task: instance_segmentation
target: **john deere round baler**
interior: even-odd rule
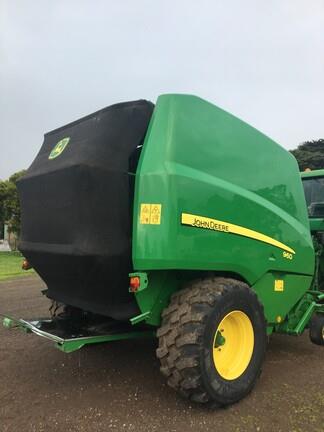
[[[317,205],[316,226],[311,229],[307,209],[312,206],[312,197],[307,204],[296,160],[292,155],[266,136],[230,114],[195,96],[183,95],[161,95],[154,106],[145,100],[114,105],[46,134],[42,148],[26,174],[18,184],[22,210],[22,229],[20,249],[47,285],[46,295],[51,301],[51,319],[28,321],[5,318],[5,325],[22,327],[53,340],[63,351],[69,352],[88,344],[132,337],[157,336],[159,341],[157,355],[168,384],[184,396],[196,402],[226,405],[241,399],[252,389],[260,373],[268,337],[273,332],[298,335],[310,326],[312,342],[324,345],[324,295],[322,278],[324,211]],[[324,203],[324,186],[315,204]]]

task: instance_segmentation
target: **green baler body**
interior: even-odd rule
[[[138,276],[136,289],[130,288],[136,298],[141,313],[129,319],[133,325],[142,322],[154,326],[159,326],[163,309],[169,305],[172,293],[182,288],[189,280],[217,275],[232,277],[245,281],[257,294],[264,307],[268,335],[274,331],[296,335],[304,331],[314,313],[324,313],[324,217],[308,219],[305,196],[297,163],[292,155],[260,132],[228,113],[197,97],[185,95],[164,95],[159,97],[153,112],[141,151],[135,177],[135,192],[133,203],[132,257],[134,272],[129,276]],[[119,339],[152,336],[155,332],[144,327],[125,332],[125,322],[121,323],[120,331],[73,336],[64,339],[53,332],[48,331],[49,321],[45,319],[45,331],[40,329],[41,321],[16,320],[4,315],[4,326],[19,327],[52,340],[62,351],[71,352],[85,345]],[[303,180],[324,176],[324,170],[302,174]],[[317,198],[317,205],[324,202],[319,193]],[[56,323],[51,320],[54,330]]]
[[[254,288],[263,304],[268,323],[280,323],[310,287],[314,272],[314,251],[303,189],[297,164],[293,156],[273,141],[255,129],[232,115],[197,97],[186,95],[163,95],[158,98],[143,146],[136,174],[135,194],[133,213],[133,265],[137,272],[146,273],[149,279],[146,287],[136,294],[138,303],[147,323],[158,324],[162,307],[167,303],[170,293],[181,286],[181,280],[192,277],[192,272],[207,272],[226,274],[242,279]],[[152,219],[155,210],[158,218]]]

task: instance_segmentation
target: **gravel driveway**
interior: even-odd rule
[[[70,354],[65,354],[54,348],[51,343],[39,337],[14,330],[9,331],[0,327],[0,432],[63,431],[128,431],[227,432],[231,431],[324,432],[324,348],[310,344],[307,332],[302,337],[272,336],[261,378],[251,395],[239,403],[226,409],[211,411],[203,407],[192,405],[178,397],[165,383],[159,372],[159,364],[155,357],[155,340],[123,341],[88,347]],[[47,316],[48,302],[41,294],[42,282],[36,277],[0,282],[0,313],[7,313],[13,316],[27,318]]]

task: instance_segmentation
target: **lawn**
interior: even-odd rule
[[[26,271],[21,268],[24,257],[18,252],[0,252],[0,281],[2,280],[19,277],[29,275],[35,274],[34,270],[28,270]]]

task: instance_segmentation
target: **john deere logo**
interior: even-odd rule
[[[64,150],[68,144],[70,140],[70,137],[66,137],[64,138],[58,142],[52,150],[48,158],[49,159],[53,159],[59,156]]]

